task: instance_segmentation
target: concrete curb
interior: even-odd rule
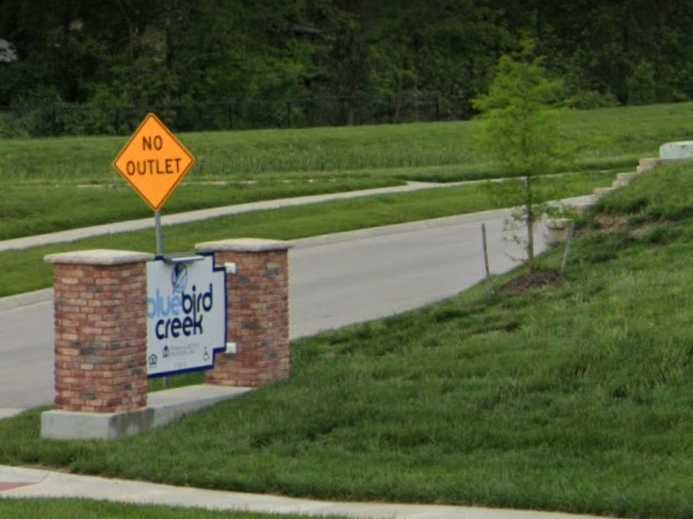
[[[280,514],[297,514],[316,517],[339,516],[363,519],[598,519],[597,516],[579,515],[556,512],[528,511],[459,506],[318,501],[311,499],[289,498],[280,496],[208,490],[117,479],[83,476],[43,470],[0,466],[0,483],[19,484],[24,485],[0,493],[0,498],[75,498],[148,505],[156,505],[217,510]]]
[[[48,288],[0,298],[0,312],[11,310],[22,307],[45,302],[51,300],[53,296],[53,288]]]

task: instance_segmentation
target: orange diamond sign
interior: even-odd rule
[[[154,211],[159,211],[179,184],[195,165],[195,158],[155,114],[149,113],[115,159],[113,165],[116,170],[134,189]]]

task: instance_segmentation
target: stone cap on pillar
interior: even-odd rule
[[[291,243],[286,241],[249,238],[234,239],[206,242],[196,244],[195,249],[199,252],[219,252],[223,251],[244,252],[260,252],[285,251],[295,246]]]
[[[112,266],[124,264],[137,263],[149,261],[155,259],[153,254],[131,251],[103,249],[95,249],[89,250],[52,254],[45,256],[43,261],[53,264],[71,264],[94,265]]]

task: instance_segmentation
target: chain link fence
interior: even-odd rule
[[[278,101],[257,98],[229,99],[217,102],[192,102],[141,107],[122,105],[49,103],[38,106],[18,106],[0,109],[0,137],[123,134],[130,134],[148,112],[154,112],[175,131],[212,131],[269,128],[297,128],[452,120],[464,119],[469,115],[455,103],[437,94],[408,94],[395,98],[366,96],[348,97],[309,97]]]

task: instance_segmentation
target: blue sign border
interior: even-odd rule
[[[211,252],[195,253],[196,256],[212,256],[212,272],[224,272],[224,302],[225,328],[224,332],[225,342],[221,347],[216,348],[212,348],[211,361],[210,365],[184,369],[152,374],[147,374],[147,379],[152,379],[175,375],[205,371],[214,367],[217,353],[222,353],[226,351],[226,345],[229,340],[229,331],[228,314],[230,306],[228,299],[228,278],[225,267],[216,267],[216,261],[215,254]],[[152,261],[165,261],[164,256],[157,255]]]

